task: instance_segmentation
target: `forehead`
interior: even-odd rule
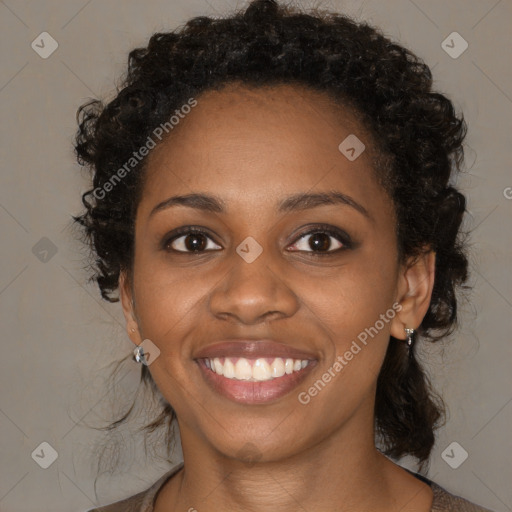
[[[144,198],[150,196],[155,200],[170,190],[177,192],[207,191],[225,197],[227,202],[240,198],[240,193],[252,198],[268,199],[286,192],[303,192],[318,186],[322,188],[343,188],[344,192],[359,195],[377,186],[373,170],[377,151],[367,131],[350,108],[337,104],[326,94],[303,87],[284,85],[251,87],[241,84],[230,84],[218,90],[208,90],[196,98],[197,104],[161,144],[150,153],[147,163]],[[358,158],[351,162],[339,149],[340,144],[349,137],[355,137],[366,146]]]

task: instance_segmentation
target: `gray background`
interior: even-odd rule
[[[88,188],[71,151],[77,107],[89,97],[110,97],[132,47],[144,45],[152,32],[175,28],[193,15],[222,13],[236,5],[236,0],[150,0],[106,0],[38,1],[6,0],[0,3],[2,72],[0,80],[1,143],[0,227],[2,232],[0,282],[2,345],[0,424],[0,511],[83,511],[97,505],[93,485],[96,455],[94,448],[103,435],[83,425],[107,419],[113,404],[106,379],[109,363],[131,353],[132,346],[125,334],[119,305],[103,302],[96,287],[87,283],[83,248],[74,240],[69,225],[70,215],[81,211],[80,194]],[[434,382],[449,406],[448,422],[439,434],[428,475],[447,489],[499,512],[512,510],[509,433],[512,413],[510,321],[512,304],[510,219],[511,213],[510,133],[512,112],[511,71],[510,67],[512,2],[504,0],[444,1],[440,0],[334,1],[300,3],[305,6],[317,5],[369,21],[420,55],[433,68],[437,86],[463,111],[469,126],[466,148],[467,171],[460,184],[469,199],[468,227],[473,229],[471,262],[473,293],[471,301],[461,304],[462,327],[444,347],[430,347],[427,354]],[[170,467],[165,462],[144,459],[142,443],[133,436],[133,426],[117,435],[123,447],[118,473],[101,477],[97,487],[99,502],[104,504],[145,489]],[[455,60],[444,51],[440,43],[455,30],[470,44],[467,50]],[[129,398],[138,385],[139,367],[130,361],[125,367],[119,399]],[[48,31],[60,46],[51,56],[44,60],[30,46],[43,31]],[[449,467],[441,453],[454,441],[468,452],[468,458],[456,470]],[[59,455],[50,467],[42,469],[31,455],[44,441],[50,444]],[[451,459],[461,458],[461,449],[456,446]]]

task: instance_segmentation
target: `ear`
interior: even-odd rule
[[[119,278],[119,290],[122,307],[126,323],[126,329],[129,337],[134,344],[137,345],[141,344],[142,339],[140,334],[135,312],[133,293],[131,282],[126,272],[121,270]]]
[[[406,339],[405,328],[410,328],[417,329],[420,325],[429,307],[435,278],[435,262],[436,256],[434,251],[428,250],[419,256],[403,265],[399,274],[398,291],[396,300],[401,306],[401,308],[391,322],[391,335],[397,339]]]

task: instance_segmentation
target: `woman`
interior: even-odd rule
[[[372,28],[336,14],[303,14],[268,0],[256,0],[243,12],[223,19],[193,18],[181,30],[152,36],[147,48],[132,50],[125,85],[109,105],[93,102],[81,107],[76,147],[79,161],[93,171],[93,187],[82,197],[87,211],[77,218],[95,254],[97,282],[104,298],[113,301],[118,290],[136,361],[141,362],[142,376],[163,399],[162,415],[150,427],[178,422],[184,460],[145,491],[97,511],[297,511],[473,511],[486,510],[453,495],[421,475],[407,471],[391,460],[412,454],[425,469],[444,410],[415,356],[417,342],[443,338],[454,326],[457,316],[455,290],[467,279],[467,262],[459,230],[465,208],[465,197],[450,184],[461,166],[466,125],[447,98],[433,90],[430,70],[422,61]]]

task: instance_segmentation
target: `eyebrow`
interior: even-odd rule
[[[282,213],[310,209],[321,206],[339,204],[350,206],[371,220],[372,219],[366,208],[349,196],[337,191],[317,193],[301,193],[290,196],[284,199],[278,203],[278,212]],[[194,194],[180,195],[171,197],[157,204],[152,210],[149,215],[150,217],[159,212],[178,205],[185,206],[203,211],[217,213],[226,213],[226,207],[225,202],[219,197],[207,194],[192,193]]]

